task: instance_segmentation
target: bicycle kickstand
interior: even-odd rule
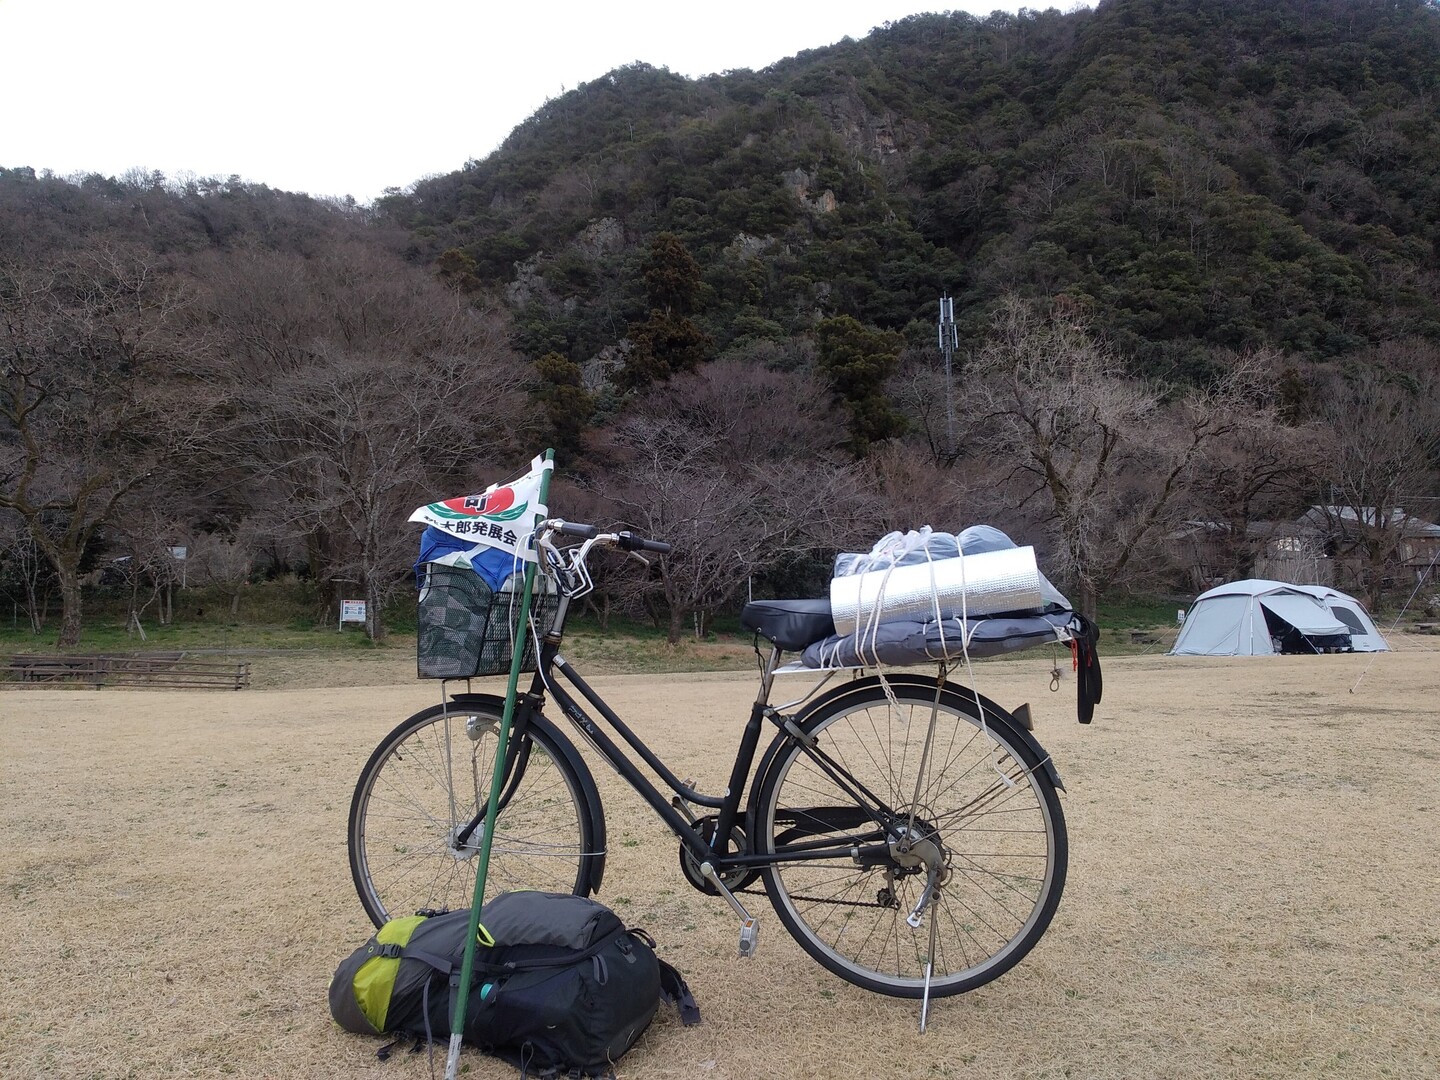
[[[932,916],[930,920],[929,937],[929,946],[925,961],[923,990],[919,1024],[919,1032],[924,1035],[927,1027],[930,1002],[930,993],[937,939],[938,920]],[[913,929],[919,929],[923,922],[922,915],[927,907],[938,899],[937,892],[939,887],[935,870],[931,869],[927,876],[927,882],[919,900],[905,921]]]
[[[742,904],[721,880],[712,863],[707,860],[700,865],[699,870],[702,876],[717,888],[722,897],[727,901],[741,921],[738,955],[742,957],[753,957],[758,947],[758,922],[746,910]]]

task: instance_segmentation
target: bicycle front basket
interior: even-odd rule
[[[519,618],[522,598],[520,574],[512,577],[501,590],[495,591],[473,570],[428,562],[418,600],[417,625],[417,669],[420,678],[462,678],[510,673],[514,643],[520,635]],[[531,616],[543,632],[553,616],[558,600],[544,577],[537,575],[531,603]],[[525,633],[521,670],[534,671],[536,664],[534,636]]]

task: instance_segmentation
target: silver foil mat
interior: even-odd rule
[[[1044,605],[1034,548],[1025,546],[921,563],[832,579],[830,592],[833,617],[838,635],[849,635],[871,624],[898,621],[926,622],[935,619],[937,603],[942,618],[959,617],[963,612],[971,616],[1042,609]]]

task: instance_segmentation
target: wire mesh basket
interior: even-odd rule
[[[417,614],[417,667],[419,678],[463,678],[510,673],[515,640],[524,640],[521,669],[532,672],[536,666],[535,636],[521,633],[518,625],[522,599],[523,578],[517,573],[498,591],[492,589],[482,577],[471,569],[426,563]],[[532,594],[530,615],[542,632],[548,628],[558,603],[558,596],[548,588],[549,580],[537,574]]]

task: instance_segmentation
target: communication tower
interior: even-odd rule
[[[958,346],[958,335],[953,313],[953,298],[942,295],[939,304],[939,318],[937,326],[937,335],[940,350],[944,359],[946,410],[946,453],[953,459],[956,451],[955,442],[955,421],[953,379],[954,354]]]

